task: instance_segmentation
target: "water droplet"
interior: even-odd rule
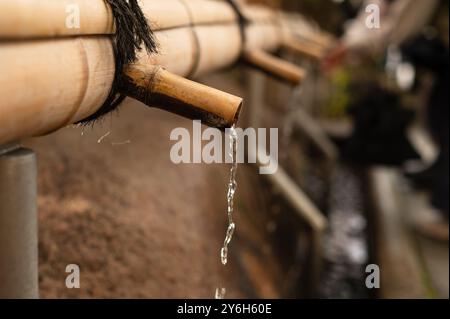
[[[98,139],[97,143],[99,144],[102,143],[103,140],[111,134],[111,132],[109,131],[106,133]]]
[[[215,299],[224,299],[226,293],[226,289],[224,288],[216,288],[215,295]]]
[[[221,261],[223,265],[226,265],[227,263],[228,248],[226,247],[222,247],[221,252]]]

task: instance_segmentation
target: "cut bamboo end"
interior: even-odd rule
[[[318,46],[314,44],[310,43],[302,42],[295,39],[290,39],[292,40],[284,41],[282,44],[282,48],[305,57],[318,61],[322,59],[324,56],[324,51]]]
[[[142,102],[148,106],[155,107],[177,114],[190,119],[201,120],[203,124],[221,129],[232,126],[237,122],[243,102],[242,98],[227,93],[190,80],[184,78],[169,72],[160,66],[154,66],[138,64],[126,67],[124,71],[125,75],[125,80],[122,89],[123,93]]]
[[[256,67],[269,74],[294,85],[298,85],[305,79],[306,75],[306,71],[298,66],[269,54],[261,50],[246,50],[243,55],[243,59],[252,66]]]

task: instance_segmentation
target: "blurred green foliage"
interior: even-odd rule
[[[348,69],[342,67],[333,71],[330,77],[330,84],[331,90],[329,98],[325,108],[325,116],[329,118],[339,118],[345,116],[347,109],[351,102],[351,94],[350,89],[351,79],[351,75]]]

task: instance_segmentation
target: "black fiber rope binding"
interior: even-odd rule
[[[196,72],[198,68],[201,58],[200,45],[200,41],[195,26],[193,19],[193,14],[186,0],[179,0],[180,3],[184,6],[189,17],[189,25],[192,31],[192,35],[195,42],[194,58],[193,63],[186,77],[191,78]]]
[[[236,2],[236,0],[226,0],[231,6],[237,15],[238,17],[238,21],[240,29],[241,36],[242,42],[242,47],[245,48],[246,36],[245,29],[249,22],[249,20],[243,15],[239,6]]]
[[[137,60],[137,52],[141,50],[143,44],[146,51],[150,54],[157,52],[157,46],[155,38],[145,16],[136,0],[104,0],[107,5],[111,8],[115,24],[116,30],[113,40],[113,44],[115,59],[115,74],[112,86],[108,96],[103,104],[96,113],[81,121],[81,123],[86,124],[96,120],[110,112],[115,111],[127,96],[119,92],[122,82],[123,77],[122,72],[124,66]]]

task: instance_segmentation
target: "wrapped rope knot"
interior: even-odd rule
[[[193,63],[189,72],[186,77],[191,78],[196,72],[198,68],[201,58],[200,42],[197,31],[196,30],[192,11],[186,0],[179,0],[179,1],[185,8],[189,16],[190,28],[192,30],[192,34],[195,44],[194,56]]]
[[[107,5],[111,8],[114,19],[116,31],[114,36],[113,43],[115,58],[115,74],[113,83],[111,89],[107,98],[98,111],[81,122],[82,123],[88,123],[96,120],[108,113],[115,110],[127,96],[119,92],[122,82],[123,77],[122,73],[124,66],[137,61],[137,52],[141,50],[143,45],[148,54],[157,53],[157,44],[153,33],[144,14],[136,0],[104,0]]]
[[[249,22],[249,21],[244,15],[241,11],[241,9],[239,5],[236,1],[237,0],[226,0],[230,5],[233,9],[238,17],[238,21],[240,29],[241,37],[243,45],[244,48],[245,46],[246,38],[246,34],[245,29]]]

